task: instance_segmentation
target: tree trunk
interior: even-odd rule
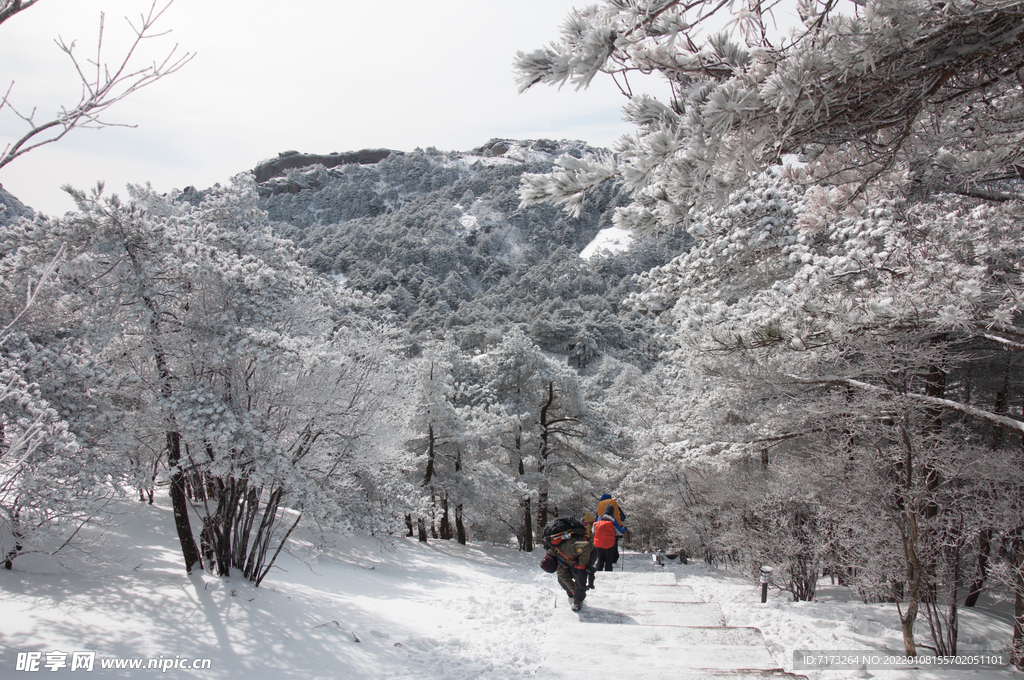
[[[901,429],[905,452],[903,476],[903,494],[897,501],[897,506],[901,509],[905,524],[900,529],[907,572],[907,592],[909,603],[905,613],[897,604],[906,656],[916,656],[916,646],[913,629],[916,620],[921,599],[922,579],[922,568],[918,556],[919,524],[919,506],[914,497],[914,449],[905,416]]]
[[[922,428],[924,437],[925,445],[923,453],[925,457],[922,467],[922,473],[927,491],[927,498],[922,515],[926,519],[934,518],[938,513],[938,507],[935,497],[935,492],[938,488],[940,483],[938,471],[928,459],[932,452],[937,448],[942,429],[942,406],[925,408],[926,422]],[[945,395],[946,373],[937,365],[931,365],[926,378],[926,396],[943,399]]]
[[[1009,393],[1009,383],[1011,364],[1011,355],[1008,351],[1004,369],[1003,383],[999,391],[996,396],[993,412],[999,415],[1007,415],[1007,409]],[[997,425],[993,435],[992,450],[998,450],[1001,446],[1004,437],[1005,427]]]
[[[191,528],[184,482],[185,474],[181,466],[181,446],[180,433],[176,431],[176,424],[172,415],[170,421],[171,429],[166,434],[167,463],[170,471],[170,494],[175,525],[182,551],[186,572],[191,575],[193,566],[198,565],[202,568],[201,555]],[[154,358],[160,383],[160,391],[162,399],[169,400],[173,395],[171,380],[172,376],[162,344],[162,334],[160,324],[160,310],[155,300],[147,295],[142,295],[143,303],[150,313],[149,325],[154,351]],[[135,255],[130,248],[125,248],[141,276],[142,269]]]
[[[252,545],[243,572],[244,576],[255,583],[261,576],[274,531],[277,525],[278,512],[283,494],[283,488],[278,486],[271,492],[263,509],[261,522],[252,539]],[[287,539],[285,535],[280,546]]]
[[[993,532],[992,528],[985,528],[979,531],[978,544],[979,542],[976,565],[976,577],[969,589],[967,598],[965,598],[964,607],[974,607],[976,604],[982,591],[988,572],[988,565],[991,547],[991,540]]]
[[[467,543],[467,536],[463,516],[463,504],[460,502],[456,504],[455,511],[456,534],[458,543],[464,545]],[[462,471],[461,460],[461,448],[457,448],[455,459],[455,470],[457,474]]]
[[[23,549],[23,545],[21,541],[24,536],[18,527],[20,523],[20,515],[16,512],[13,519],[12,533],[15,540],[15,546],[5,554],[3,566],[7,570],[13,570],[13,562]]]
[[[427,462],[423,481],[421,486],[425,487],[430,485],[434,474],[435,460],[436,453],[435,450],[435,436],[432,424],[428,426],[428,439]]]
[[[534,547],[533,536],[531,501],[531,497],[527,496],[522,501],[523,518],[522,537],[522,543],[521,550],[528,552],[532,552]]]
[[[441,497],[442,517],[441,515],[439,534],[441,540],[449,540],[453,537],[452,533],[450,516],[449,511],[449,505],[448,494],[446,491]]]
[[[549,382],[547,399],[540,409],[541,445],[538,455],[538,462],[537,469],[539,478],[538,493],[538,502],[536,512],[537,524],[535,528],[538,533],[535,538],[538,542],[541,538],[540,533],[547,524],[549,515],[549,487],[546,464],[551,448],[551,434],[548,413],[554,401],[553,382]]]
[[[418,520],[418,538],[419,542],[426,543],[428,539],[427,534],[425,518],[421,517]]]
[[[1024,670],[1024,538],[1018,536],[1014,541],[1014,555],[1013,562],[1015,570],[1014,581],[1015,593],[1014,620],[1011,659],[1012,663],[1020,670]]]
[[[432,488],[430,499],[431,512],[430,533],[431,537],[436,540],[439,536],[437,525],[437,508],[438,506],[437,495]]]
[[[250,487],[246,484],[238,496],[238,503],[242,506],[238,509],[232,530],[233,535],[232,542],[232,552],[231,563],[235,568],[244,569],[248,547],[255,519],[261,510],[259,489]]]
[[[191,574],[194,566],[198,564],[202,568],[201,556],[192,531],[188,510],[188,503],[185,495],[184,476],[180,466],[181,459],[180,438],[179,433],[171,431],[166,433],[168,466],[171,470],[170,483],[170,494],[175,525],[182,551],[186,573]]]
[[[459,544],[466,545],[467,541],[467,537],[466,530],[463,519],[463,503],[457,503],[455,509],[455,519],[457,540]]]

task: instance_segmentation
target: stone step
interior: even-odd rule
[[[659,600],[650,601],[638,600],[630,594],[608,593],[596,594],[592,590],[586,599],[583,609],[578,612],[572,612],[568,598],[559,599],[556,603],[555,621],[594,623],[610,623],[626,625],[670,625],[688,627],[712,627],[725,625],[725,619],[719,603],[706,603]]]
[[[582,611],[572,612],[568,598],[557,596],[541,652],[544,660],[535,673],[536,680],[578,680],[582,669],[594,669],[599,675],[634,680],[763,680],[807,677],[788,673],[778,667],[768,651],[760,631],[755,628],[726,628],[724,616],[718,603],[697,602],[691,587],[679,584],[673,571],[632,571],[597,572],[595,589],[589,592]]]
[[[685,669],[744,669],[769,670],[777,667],[766,648],[760,631],[755,628],[692,627],[627,625],[612,623],[567,623],[551,620],[544,643],[544,659],[558,659],[559,665],[575,660],[584,667],[603,665],[596,656],[611,658],[631,669],[657,669],[664,673]]]
[[[703,602],[697,600],[691,587],[687,586],[648,586],[637,592],[631,592],[621,589],[602,589],[598,588],[588,591],[588,598],[594,597],[616,603],[643,602],[701,603]]]
[[[651,598],[665,600],[694,601],[695,597],[691,587],[671,584],[639,584],[631,581],[602,579],[599,575],[595,581],[595,589],[589,592],[597,594],[604,593],[617,593],[630,594],[640,598]]]
[[[676,584],[677,580],[675,574],[671,572],[639,572],[599,571],[595,574],[597,582],[605,582],[628,583],[636,585],[671,585]]]

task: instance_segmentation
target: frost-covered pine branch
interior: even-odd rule
[[[541,84],[586,86],[601,71],[623,84],[631,72],[660,74],[672,89],[672,100],[653,105],[628,86],[626,116],[637,125],[637,133],[619,141],[617,174],[632,191],[635,201],[621,218],[640,233],[669,229],[686,222],[692,207],[704,202],[717,203],[790,153],[815,163],[817,182],[848,186],[853,195],[866,191],[947,191],[996,201],[1020,196],[1020,190],[1004,182],[1021,179],[1024,98],[1015,75],[1024,64],[1024,12],[1017,2],[956,2],[938,7],[931,3],[878,0],[842,9],[835,3],[805,2],[796,9],[779,3],[769,11],[752,2],[732,21],[726,21],[727,3],[609,2],[575,13],[563,28],[561,39],[534,53],[521,53],[517,65],[521,90]],[[548,199],[572,205],[553,175],[547,191]],[[532,199],[544,195],[536,178],[527,187]]]

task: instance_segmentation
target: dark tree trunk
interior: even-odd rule
[[[442,515],[440,521],[439,536],[441,540],[449,540],[453,537],[452,532],[449,510],[449,503],[447,491],[445,492],[441,498]]]
[[[434,473],[436,451],[435,453],[435,436],[432,424],[428,426],[428,440],[427,463],[422,486],[426,487],[431,483]]]
[[[549,515],[549,486],[548,482],[546,464],[552,446],[549,418],[549,411],[554,401],[553,382],[549,382],[547,399],[541,407],[539,422],[541,429],[541,446],[538,455],[537,473],[540,479],[538,490],[538,502],[536,510],[536,540],[540,541],[540,533],[547,524]]]
[[[263,508],[261,521],[252,540],[252,544],[243,571],[244,576],[251,581],[256,582],[264,572],[264,564],[269,551],[272,538],[277,522],[278,512],[283,494],[283,488],[279,486],[271,492]],[[280,545],[286,540],[286,536]]]
[[[531,498],[528,496],[522,500],[523,520],[521,547],[522,551],[532,552],[534,546],[533,539],[533,535],[531,503]]]
[[[941,435],[943,407],[937,406],[925,409],[926,417],[923,433],[926,442],[925,459],[922,471],[928,495],[923,512],[923,517],[927,519],[934,518],[938,513],[938,507],[934,495],[940,484],[939,473],[932,463],[928,459],[932,454],[938,443],[938,439]],[[940,399],[945,397],[946,374],[938,365],[932,365],[929,369],[926,379],[926,394],[930,397]]]
[[[182,551],[186,572],[190,574],[194,566],[202,567],[202,562],[199,550],[192,532],[188,510],[188,502],[185,494],[184,481],[184,475],[180,466],[181,459],[180,438],[179,433],[171,431],[166,434],[168,464],[172,472],[170,478],[170,494],[175,525]]]
[[[439,538],[439,534],[437,525],[438,505],[437,494],[432,490],[430,500],[431,511],[430,532],[430,536],[435,540]]]
[[[14,526],[12,529],[12,533],[15,540],[15,546],[5,554],[3,564],[5,570],[13,570],[13,562],[23,549],[23,545],[21,541],[23,537],[22,533],[18,528],[20,520],[20,515],[15,512],[14,519]]]
[[[968,595],[964,603],[964,607],[974,607],[976,604],[982,591],[987,576],[993,530],[990,528],[984,528],[979,533],[975,580],[969,588]]]
[[[1009,383],[1011,364],[1011,356],[1008,351],[1004,369],[1003,381],[999,391],[996,395],[994,409],[994,413],[1001,415],[1007,415],[1007,410],[1010,384]],[[997,450],[1001,447],[1005,431],[1005,426],[997,425],[994,432],[992,446],[993,450]]]
[[[185,474],[181,465],[181,445],[180,434],[176,430],[176,424],[172,416],[169,423],[171,428],[166,434],[166,444],[167,462],[170,472],[170,494],[176,530],[182,550],[186,573],[192,573],[193,566],[198,565],[202,568],[201,556],[191,527],[185,488]],[[154,347],[154,358],[160,382],[161,397],[169,400],[173,395],[173,389],[171,385],[172,375],[162,343],[162,334],[160,324],[160,310],[155,300],[147,295],[142,295],[143,303],[150,313],[149,325]],[[125,248],[138,273],[142,274],[142,268],[131,248]]]
[[[461,502],[455,505],[455,519],[457,542],[465,546],[467,542],[467,534],[463,519],[463,506]]]
[[[1019,535],[1013,541],[1014,550],[1013,561],[1015,572],[1014,584],[1015,588],[1015,596],[1014,619],[1011,659],[1012,663],[1020,670],[1024,670],[1024,538]]]
[[[418,520],[418,540],[423,543],[427,543],[428,538],[427,536],[426,523],[424,518],[420,517]]]

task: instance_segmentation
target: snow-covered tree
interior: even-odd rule
[[[106,502],[127,480],[124,468],[96,447],[116,418],[109,417],[104,398],[95,398],[95,387],[110,377],[96,366],[75,356],[76,338],[59,333],[61,321],[72,324],[79,318],[75,311],[50,304],[51,283],[67,252],[61,244],[52,249],[39,243],[54,223],[40,216],[33,221],[18,219],[2,228],[0,264],[0,317],[4,323],[0,333],[0,508],[0,544],[7,570],[21,553],[38,551],[57,552],[72,542],[83,525],[98,518]],[[79,397],[77,410],[70,403]],[[55,371],[61,378],[52,381]]]
[[[940,514],[961,510],[942,489],[972,482],[962,469],[984,457],[953,427],[958,423],[974,432],[1021,430],[1021,423],[987,406],[979,393],[964,394],[956,383],[959,375],[970,374],[970,364],[991,352],[1015,349],[1017,304],[1021,294],[1017,248],[1022,222],[1018,203],[969,205],[957,197],[939,197],[928,203],[877,202],[870,206],[831,204],[826,189],[803,190],[783,172],[763,176],[750,190],[735,193],[726,208],[709,208],[692,221],[693,248],[673,262],[648,274],[635,301],[641,307],[670,307],[661,317],[675,325],[676,365],[711,378],[718,391],[740,385],[729,394],[727,409],[738,414],[744,430],[734,432],[732,450],[756,458],[768,441],[783,442],[828,467],[845,458],[832,478],[865,483],[852,471],[863,464],[904,481],[878,498],[880,504],[855,514],[866,522],[883,507],[900,537],[890,548],[905,555],[911,605],[903,624],[911,648],[914,608],[934,584],[938,545],[944,541]],[[710,429],[694,441],[719,456],[725,451],[719,429]],[[871,488],[880,489],[888,483],[876,476]],[[968,457],[950,457],[950,449]]]
[[[456,366],[466,359],[457,347],[449,343],[431,343],[425,348],[422,356],[417,362],[417,380],[418,394],[411,425],[415,438],[410,443],[418,457],[422,459],[422,469],[417,468],[420,486],[429,493],[430,507],[424,510],[432,515],[435,537],[447,540],[454,536],[462,545],[467,542],[464,512],[466,491],[463,470],[463,458],[467,443],[465,409],[460,409],[456,403]],[[426,517],[419,517],[418,533],[420,541],[427,541]],[[409,530],[413,531],[411,516]]]
[[[943,191],[1002,200],[1020,195],[1001,181],[1020,178],[1023,92],[1017,74],[1024,62],[1024,46],[1018,38],[1022,13],[1019,3],[966,0],[940,5],[923,1],[875,0],[861,3],[811,2],[778,3],[769,8],[758,2],[739,3],[607,0],[571,14],[559,39],[543,49],[518,53],[517,68],[521,91],[540,83],[586,87],[599,73],[611,76],[629,98],[624,115],[637,126],[637,134],[620,139],[614,156],[579,159],[563,156],[555,173],[527,178],[520,193],[527,204],[546,200],[579,209],[584,192],[612,177],[624,182],[634,202],[616,213],[616,222],[641,234],[672,229],[708,201],[719,203],[759,172],[791,153],[821,165],[821,181],[842,187],[847,195],[884,192],[892,185],[915,191]],[[671,100],[664,103],[631,88],[639,73],[660,75],[671,89]]]
[[[557,511],[559,501],[569,495],[566,490],[584,474],[580,469],[591,454],[584,442],[589,426],[589,410],[580,378],[563,360],[547,355],[520,331],[513,331],[477,360],[481,383],[475,427],[483,434],[485,454],[496,468],[504,472],[505,483],[496,489],[504,499],[495,503],[495,510],[503,523],[517,534],[521,550],[531,551],[544,526]]]
[[[186,569],[201,564],[226,576],[233,567],[258,584],[264,578],[281,546],[302,516],[335,527],[355,527],[373,532],[392,526],[409,494],[391,473],[407,463],[401,448],[405,415],[401,397],[405,379],[394,331],[371,315],[369,301],[316,277],[299,264],[292,244],[272,235],[265,214],[257,208],[253,179],[242,177],[195,206],[136,187],[130,201],[75,193],[80,211],[48,226],[40,241],[68,247],[57,282],[59,305],[82,313],[74,333],[92,360],[121,374],[115,408],[124,414],[120,424],[130,435],[104,442],[130,459],[142,448],[162,458],[169,470],[170,493]],[[190,519],[190,507],[201,520],[198,544]]]

